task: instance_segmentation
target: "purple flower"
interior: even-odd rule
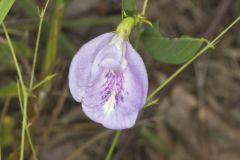
[[[77,102],[81,102],[84,113],[91,119],[96,122],[100,123],[107,128],[114,129],[124,129],[132,127],[135,123],[138,114],[145,103],[148,89],[148,80],[145,66],[141,58],[129,42],[125,39],[124,35],[120,33],[116,34],[111,32],[101,35],[86,43],[77,53],[71,62],[69,74],[69,84],[71,93],[73,97]]]

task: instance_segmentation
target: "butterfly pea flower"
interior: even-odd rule
[[[69,83],[70,91],[73,97],[77,102],[81,102],[83,111],[90,119],[98,123],[100,123],[107,128],[117,130],[131,128],[135,123],[139,112],[145,103],[148,89],[148,81],[146,69],[143,60],[130,43],[128,39],[133,24],[131,20],[129,21],[122,21],[116,31],[103,34],[95,38],[83,45],[73,58],[70,66],[69,77]]]

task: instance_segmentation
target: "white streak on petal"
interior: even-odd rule
[[[107,117],[113,110],[114,112],[115,100],[116,102],[115,97],[116,94],[114,90],[111,95],[107,101],[104,105],[103,107],[104,111],[104,113]]]

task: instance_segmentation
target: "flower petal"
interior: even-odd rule
[[[127,89],[128,95],[124,97],[124,102],[118,106],[116,106],[114,111],[110,116],[106,116],[103,122],[103,125],[108,128],[115,129],[122,129],[131,128],[135,123],[138,113],[140,110],[144,105],[146,101],[148,88],[148,79],[146,69],[143,61],[139,54],[137,53],[130,43],[127,43],[126,58],[126,59],[128,63],[128,69],[125,74],[124,72],[125,81],[124,85],[125,84],[124,88]]]
[[[110,95],[105,102],[102,97],[102,93],[103,87],[106,82],[106,75],[109,71],[103,68],[102,67],[101,74],[98,78],[97,76],[98,81],[92,86],[87,88],[84,96],[83,103],[83,110],[88,117],[97,122],[103,124],[106,128],[115,129],[122,129],[131,128],[135,123],[138,113],[143,106],[146,100],[147,93],[148,87],[148,82],[146,70],[145,66],[141,58],[137,52],[133,49],[130,43],[128,43],[127,46],[126,56],[128,64],[126,70],[122,70],[118,71],[123,73],[123,89],[122,100],[121,100],[115,96],[116,92],[111,91]],[[114,102],[112,98],[112,97],[114,97]]]
[[[98,81],[95,82],[97,83],[92,84],[92,82],[90,87],[88,84],[88,87],[85,92],[82,102],[82,107],[85,114],[91,119],[96,122],[101,123],[104,118],[104,112],[102,106],[103,106],[105,102],[102,97],[102,92],[103,88],[102,88],[105,83],[105,76],[107,72],[102,70],[100,71],[103,73],[98,76]]]
[[[104,126],[111,129],[124,129],[132,127],[135,123],[138,113],[143,106],[146,100],[148,87],[148,80],[145,66],[141,58],[128,41],[124,41],[122,37],[113,33],[106,33],[85,44],[74,57],[71,64],[69,74],[69,80],[70,90],[75,100],[79,102],[82,101],[82,107],[85,114],[94,121],[100,123]]]
[[[132,46],[130,43],[127,43],[126,58],[126,59],[128,62],[128,66],[132,72],[132,73],[137,80],[137,81],[141,87],[142,88],[142,92],[143,96],[141,100],[142,101],[141,106],[142,108],[144,104],[145,104],[147,96],[148,88],[148,77],[145,65],[141,57]]]
[[[97,37],[92,40],[88,42],[83,46],[80,49],[76,54],[73,59],[70,66],[69,75],[69,83],[70,91],[74,99],[79,102],[81,101],[85,88],[90,77],[90,73],[92,66],[94,60],[99,51],[106,45],[109,44],[112,39],[114,35],[114,33],[109,32],[111,33],[106,33]]]
[[[113,129],[124,129],[131,128],[135,123],[138,114],[143,104],[142,105],[143,100],[145,103],[145,90],[139,81],[138,77],[135,76],[131,69],[132,68],[127,67],[129,68],[123,73],[124,77],[123,88],[124,88],[123,101],[121,101],[117,104],[116,104],[112,113],[109,113],[109,115],[105,115],[105,117],[102,123],[105,127]]]

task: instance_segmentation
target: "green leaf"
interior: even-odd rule
[[[4,19],[11,8],[15,0],[1,0],[0,3],[0,25],[1,25]]]
[[[133,16],[135,14],[136,10],[136,0],[122,0],[123,9],[128,16]]]
[[[4,97],[17,96],[18,95],[17,88],[17,84],[13,82],[10,82],[10,83],[4,86],[0,86],[0,97]]]
[[[164,37],[160,34],[159,29],[157,25],[153,25],[153,27],[148,27],[143,33],[142,38],[146,51],[150,53],[153,57],[154,58],[160,62],[162,62],[170,64],[180,64],[185,62],[192,58],[197,52],[200,48],[202,44],[202,43],[206,41],[202,38],[192,38],[187,36],[183,36],[179,38],[168,38]]]

